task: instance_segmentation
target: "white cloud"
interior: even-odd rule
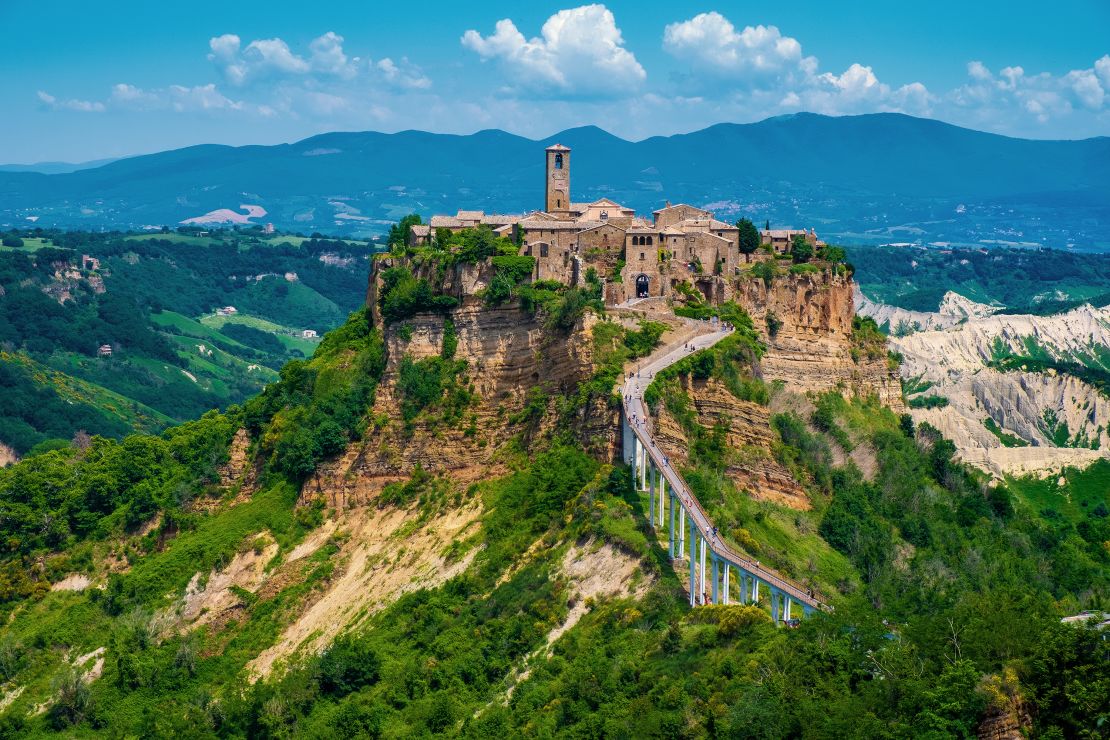
[[[343,49],[343,37],[330,31],[311,41],[310,46],[311,55],[309,66],[314,71],[335,76],[346,79],[356,76],[359,58],[348,59]]]
[[[171,85],[168,89],[169,105],[177,112],[198,110],[202,111],[221,110],[240,110],[244,108],[243,102],[231,100],[218,91],[214,83],[191,87],[178,85]]]
[[[517,90],[552,91],[573,95],[626,93],[638,88],[646,78],[646,73],[633,54],[624,47],[622,35],[613,15],[604,5],[594,4],[560,11],[549,17],[542,27],[540,37],[526,39],[509,18],[498,21],[493,34],[485,36],[474,30],[467,30],[461,39],[462,46],[477,53],[482,60],[497,60]]]
[[[807,76],[816,70],[816,58],[802,56],[802,46],[796,39],[782,35],[776,26],[748,26],[738,32],[729,20],[717,12],[701,13],[688,20],[667,25],[664,30],[663,49],[676,58],[688,62],[701,71],[709,71],[731,79],[748,81],[753,84],[767,84],[794,75]]]
[[[372,65],[384,81],[392,87],[403,90],[423,90],[431,87],[431,80],[425,76],[420,68],[410,62],[406,57],[402,57],[399,63],[395,63],[391,58],[387,57]]]
[[[1040,124],[1073,116],[1082,111],[1098,115],[1110,109],[1110,55],[1106,55],[1094,62],[1090,68],[1073,70],[1061,75],[1054,75],[1046,72],[1030,75],[1020,66],[1005,67],[996,75],[981,61],[972,61],[967,65],[969,81],[949,93],[947,99],[953,108],[970,116],[973,124],[1006,128],[1007,118],[1025,115]]]
[[[98,101],[91,101],[76,99],[59,99],[52,95],[44,91],[38,91],[37,96],[40,102],[44,105],[54,110],[70,110],[80,112],[104,112],[106,108],[104,104]]]
[[[768,115],[784,111],[807,110],[835,115],[871,111],[898,111],[921,114],[928,111],[934,98],[922,83],[914,82],[895,88],[880,81],[872,67],[859,63],[852,64],[843,73],[819,72],[818,58],[804,55],[799,40],[783,34],[776,26],[747,26],[739,31],[730,20],[715,11],[700,14],[684,21],[667,24],[663,34],[663,48],[668,54],[687,65],[686,72],[678,76],[683,86],[715,91],[731,98],[743,97],[748,108]]]
[[[316,76],[350,79],[356,76],[360,59],[348,57],[343,48],[344,38],[335,32],[330,31],[310,41],[308,58],[294,52],[282,38],[256,39],[243,47],[241,38],[234,34],[225,34],[210,38],[208,59],[222,71],[227,81],[236,87],[261,79]]]

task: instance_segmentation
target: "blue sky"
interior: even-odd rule
[[[767,3],[713,2],[702,5],[616,0],[602,4],[549,3],[367,2],[288,3],[247,1],[174,3],[0,0],[0,27],[7,31],[0,49],[0,162],[77,161],[147,152],[199,143],[268,144],[294,140],[324,131],[421,129],[457,133],[495,127],[538,138],[573,125],[596,124],[628,139],[690,131],[721,121],[747,122],[800,109],[832,114],[901,111],[1004,134],[1040,138],[1076,138],[1110,134],[1110,4],[1101,0],[1060,0],[1056,3],[933,0],[930,4],[876,1]]]

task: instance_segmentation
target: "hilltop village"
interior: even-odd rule
[[[771,259],[788,251],[797,237],[816,249],[825,246],[813,230],[765,229],[759,233],[764,250],[744,255],[739,246],[739,227],[716,219],[711,211],[685,204],[667,204],[648,219],[637,215],[634,210],[606,198],[587,203],[571,200],[571,149],[558,143],[545,149],[545,209],[521,215],[487,214],[481,211],[460,210],[453,216],[435,215],[428,224],[415,224],[410,231],[410,246],[430,245],[442,229],[454,233],[484,225],[521,245],[520,254],[535,258],[533,281],[553,280],[572,287],[581,285],[591,267],[604,282],[604,300],[608,306],[651,297],[671,297],[680,286],[694,286],[711,304],[730,300],[729,278],[740,273],[740,264]]]

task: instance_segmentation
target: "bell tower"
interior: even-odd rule
[[[570,208],[570,148],[556,143],[546,149],[545,211],[551,213],[567,212]]]

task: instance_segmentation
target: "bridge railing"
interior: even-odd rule
[[[654,465],[671,485],[673,491],[680,493],[675,498],[683,512],[689,514],[692,521],[700,518],[708,527],[712,527],[712,520],[679,473],[672,468],[652,439],[650,432],[651,421],[640,391],[636,396],[622,394],[625,422],[639,441]],[[815,608],[826,608],[824,604],[816,599],[804,585],[768,569],[737,553],[710,532],[701,533],[715,555],[728,561],[735,567],[749,571],[758,578],[786,593],[796,600]],[[631,423],[633,416],[631,407],[633,399],[639,404],[643,426]],[[687,509],[686,500],[696,509],[700,517],[695,517]],[[726,331],[718,340],[728,336]],[[668,366],[679,358],[663,365]],[[659,359],[667,359],[668,354]],[[675,354],[677,350],[672,350],[671,354]],[[649,377],[653,377],[654,373],[649,373]]]

